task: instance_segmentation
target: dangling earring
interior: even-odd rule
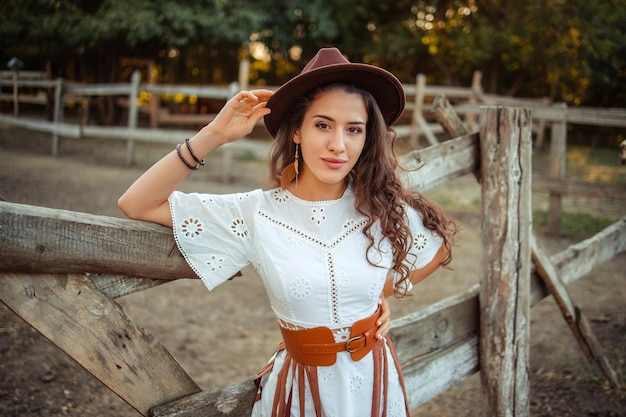
[[[294,162],[288,165],[282,170],[281,175],[281,188],[286,189],[289,185],[295,178],[296,182],[296,187],[299,173],[299,145],[300,144],[296,143],[295,151]]]
[[[296,143],[294,159],[294,168],[296,176],[296,180],[297,182],[297,177],[299,174],[299,145],[300,144]]]

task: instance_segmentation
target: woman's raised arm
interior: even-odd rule
[[[168,154],[156,163],[131,185],[118,201],[118,205],[124,214],[131,219],[149,221],[172,227],[168,198],[171,194],[187,176],[191,170],[181,159],[182,157],[193,166],[197,165],[194,158],[190,152],[190,148],[198,160],[202,160],[211,152],[221,145],[235,141],[249,134],[260,119],[270,112],[265,106],[273,92],[266,90],[254,90],[250,91],[242,91],[228,101],[212,122],[196,133],[188,142],[189,146],[183,145]]]

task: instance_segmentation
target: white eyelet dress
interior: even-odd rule
[[[367,219],[355,210],[355,195],[349,186],[341,198],[329,201],[305,201],[282,189],[223,195],[173,193],[169,199],[176,243],[188,263],[209,289],[213,289],[249,264],[253,265],[263,280],[273,311],[281,323],[288,323],[305,328],[324,326],[334,329],[336,342],[346,341],[353,323],[374,314],[392,262],[391,244],[381,234],[376,223],[371,229],[378,243],[367,252],[371,265],[365,255],[370,242],[362,232]],[[384,340],[378,352],[382,357],[386,372],[375,371],[374,350],[358,361],[353,361],[348,352],[339,352],[334,365],[313,367],[293,363],[285,350],[277,350],[271,361],[271,369],[261,380],[260,398],[254,405],[251,416],[262,417],[277,416],[273,394],[280,393],[287,416],[347,417],[352,416],[409,416],[400,371],[390,341]],[[420,215],[410,208],[405,211],[414,238],[406,262],[415,270],[427,265],[434,257],[443,242],[440,237],[423,226]],[[285,370],[288,376],[282,387],[277,386],[279,373],[286,362],[290,368]],[[314,397],[319,399],[319,411],[314,405]],[[374,382],[374,375],[387,380]],[[374,386],[383,391],[374,394]]]

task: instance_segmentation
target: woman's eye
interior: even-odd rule
[[[327,123],[321,122],[320,122],[316,124],[316,128],[317,127],[321,129],[329,129],[330,127]]]
[[[351,127],[347,130],[351,133],[354,134],[358,134],[362,133],[362,129],[358,127]]]

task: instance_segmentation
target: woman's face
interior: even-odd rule
[[[306,112],[301,126],[294,138],[294,142],[300,144],[302,159],[300,165],[297,190],[303,198],[324,199],[335,199],[341,197],[346,187],[345,179],[358,160],[365,144],[368,115],[364,100],[359,94],[349,93],[339,89],[335,89],[322,93],[315,98]]]

